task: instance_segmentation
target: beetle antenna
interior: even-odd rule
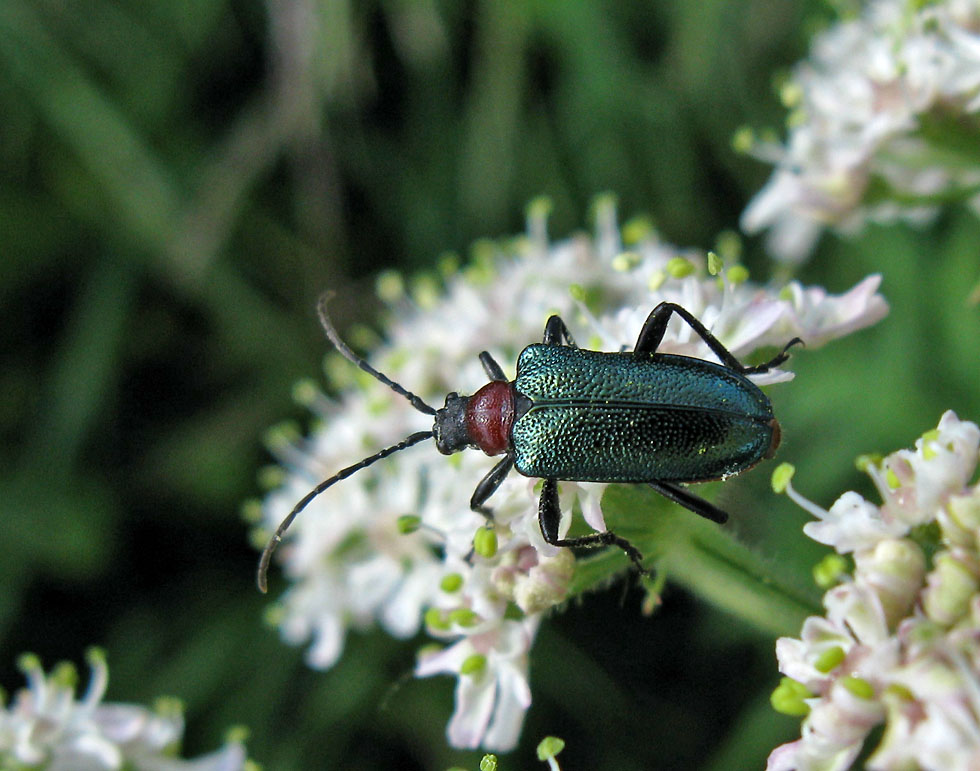
[[[257,573],[257,584],[261,593],[267,593],[267,574],[273,552],[282,540],[282,536],[299,513],[318,495],[334,484],[394,453],[432,437],[433,431],[425,431],[412,434],[402,441],[386,448],[342,470],[333,476],[321,482],[301,499],[280,524],[262,552]]]
[[[424,414],[435,415],[437,410],[424,402],[420,397],[409,391],[374,368],[363,359],[355,354],[340,337],[328,315],[327,308],[328,303],[333,296],[333,292],[326,292],[320,297],[317,308],[321,323],[329,340],[346,359],[384,384],[394,391],[407,399],[413,407]]]

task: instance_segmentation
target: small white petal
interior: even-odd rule
[[[456,708],[447,729],[447,735],[450,743],[453,747],[475,749],[481,745],[493,710],[496,692],[496,683],[493,677],[485,672],[477,676],[461,675],[458,680],[455,697]]]

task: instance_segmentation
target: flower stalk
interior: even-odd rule
[[[790,575],[781,575],[774,563],[735,539],[730,530],[706,521],[664,501],[654,493],[639,486],[611,486],[605,493],[602,503],[608,524],[636,544],[647,557],[649,565],[659,574],[726,612],[767,634],[780,635],[799,627],[803,620],[819,608],[819,595]],[[611,550],[597,555],[580,558],[569,593],[574,595],[597,588],[622,571],[626,557]]]

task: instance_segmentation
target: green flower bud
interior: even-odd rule
[[[460,669],[460,675],[478,675],[486,669],[487,661],[485,656],[481,654],[472,654],[462,662]]]
[[[776,711],[793,717],[802,717],[808,714],[811,708],[803,701],[814,696],[803,684],[788,677],[783,677],[779,684],[770,697],[771,704]]]
[[[476,532],[473,539],[473,544],[474,552],[480,556],[489,559],[494,557],[497,552],[498,545],[496,532],[493,528],[488,526],[479,528]]]
[[[853,676],[845,676],[839,681],[849,693],[861,699],[869,700],[873,699],[875,695],[873,686],[865,679]]]
[[[949,626],[961,619],[969,609],[970,601],[980,588],[977,577],[977,564],[963,552],[947,552],[939,553],[934,559],[934,568],[928,579],[928,586],[924,592],[922,604],[927,616],[938,623]]]

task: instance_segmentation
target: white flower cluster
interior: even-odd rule
[[[176,758],[185,725],[179,707],[171,700],[154,712],[138,705],[102,703],[108,680],[108,670],[104,656],[97,650],[88,655],[92,675],[87,691],[81,699],[75,699],[76,670],[69,665],[62,665],[46,676],[36,656],[24,656],[20,664],[27,677],[28,687],[19,692],[10,706],[0,711],[0,769],[41,769],[49,771],[242,771],[250,767],[241,741],[230,739],[219,751],[191,760]]]
[[[770,251],[786,260],[806,258],[824,226],[832,225],[843,231],[856,231],[865,221],[924,220],[931,218],[943,201],[968,199],[973,207],[980,210],[980,126],[975,117],[980,110],[980,4],[974,0],[939,0],[935,2],[912,2],[908,0],[875,0],[862,4],[862,16],[838,23],[814,38],[810,58],[797,66],[791,82],[783,88],[784,99],[792,109],[786,146],[762,142],[749,149],[755,156],[775,164],[776,171],[743,213],[742,226],[748,233],[770,228]]]
[[[537,522],[536,480],[511,473],[491,498],[495,527],[468,508],[470,494],[494,462],[476,451],[445,457],[428,446],[406,449],[336,485],[314,499],[293,526],[278,554],[291,585],[272,614],[286,640],[296,645],[311,642],[307,661],[314,667],[330,667],[342,652],[347,629],[379,624],[397,638],[410,637],[424,624],[429,634],[451,644],[438,652],[422,652],[416,675],[447,672],[459,678],[455,714],[448,728],[452,745],[507,750],[516,743],[529,701],[528,655],[543,612],[564,600],[576,565],[572,553],[545,544]],[[507,370],[525,344],[540,341],[549,314],[561,314],[582,346],[605,350],[630,349],[649,312],[662,300],[677,302],[699,317],[738,358],[762,348],[778,348],[797,335],[810,347],[878,320],[887,312],[874,275],[840,297],[792,284],[775,291],[752,285],[738,264],[706,276],[704,254],[683,253],[659,242],[649,228],[632,225],[626,251],[611,201],[599,205],[596,239],[584,235],[550,245],[541,206],[532,206],[527,237],[485,247],[473,266],[447,276],[445,294],[420,292],[396,302],[386,344],[372,352],[372,365],[437,406],[448,391],[472,393],[487,381],[477,355],[485,349]],[[408,402],[367,377],[334,402],[320,395],[309,400],[322,423],[301,447],[283,445],[278,452],[287,472],[285,483],[264,500],[262,541],[315,483],[401,437],[429,426]],[[564,532],[576,507],[593,529],[605,530],[600,502],[603,485],[564,483],[559,486]],[[672,321],[661,349],[706,358],[713,355],[688,326]],[[789,373],[774,372],[758,378],[762,383],[789,378]],[[357,371],[345,361],[343,372]]]
[[[787,677],[774,695],[773,704],[789,713],[806,713],[800,739],[772,751],[767,771],[827,771],[851,768],[872,728],[884,724],[882,739],[864,765],[877,770],[918,768],[963,771],[980,767],[980,485],[970,485],[977,465],[980,428],[947,411],[936,428],[917,441],[914,449],[896,452],[866,468],[882,497],[882,505],[874,505],[852,491],[845,494],[826,512],[792,492],[791,496],[819,519],[804,528],[811,537],[853,557],[853,574],[842,573],[824,598],[826,617],[811,617],[805,621],[800,639],[781,638],[776,645],[779,668]]]

